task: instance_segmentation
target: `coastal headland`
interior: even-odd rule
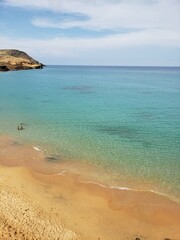
[[[39,69],[43,68],[44,65],[31,57],[26,53],[25,52],[13,49],[2,49],[4,50],[0,50],[0,72],[3,71],[3,72],[5,71],[24,70],[35,69]]]
[[[178,240],[180,236],[180,230],[179,226],[180,218],[180,205],[166,197],[149,191],[138,191],[110,188],[85,178],[74,172],[74,166],[67,162],[58,162],[47,161],[48,157],[44,151],[37,147],[23,144],[6,136],[0,136],[0,239],[40,239],[85,240],[116,240],[120,239],[139,240]]]

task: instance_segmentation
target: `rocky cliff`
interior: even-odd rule
[[[10,49],[3,49],[5,50],[0,50],[0,71],[4,71],[19,70],[38,69],[44,68],[43,67],[44,65],[30,57],[29,55],[24,52],[18,50]]]

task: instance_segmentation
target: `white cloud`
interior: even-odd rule
[[[66,28],[77,27],[91,29],[95,30],[108,29],[133,28],[164,28],[168,29],[172,28],[180,30],[180,0],[161,0],[157,1],[149,0],[145,1],[141,0],[113,0],[87,0],[89,1],[81,0],[37,0],[5,0],[6,4],[13,6],[26,7],[41,8],[53,11],[57,13],[59,12],[74,13],[80,13],[89,17],[89,19],[85,21],[73,21],[71,20],[67,21],[55,22],[50,19],[43,19],[37,18],[33,19],[32,23],[39,27]]]
[[[80,14],[88,16],[87,20],[80,21],[69,19],[57,21],[55,19],[35,17],[31,22],[36,26],[46,28],[63,28],[61,29],[76,27],[100,31],[104,29],[117,30],[116,33],[101,37],[82,37],[70,38],[65,36],[48,39],[37,39],[17,38],[12,40],[5,37],[0,37],[0,42],[1,48],[15,48],[24,50],[36,57],[40,57],[40,59],[56,59],[57,63],[62,59],[68,59],[73,62],[77,62],[78,58],[82,63],[87,62],[90,55],[93,63],[97,57],[102,64],[105,58],[109,63],[113,63],[113,58],[120,58],[121,52],[126,52],[130,54],[131,49],[141,48],[147,48],[156,47],[167,49],[174,48],[180,48],[180,1],[176,0],[161,0],[157,1],[153,0],[106,0],[49,0],[5,0],[4,2],[8,5],[25,8],[47,9],[57,13],[65,13]],[[129,29],[133,31],[121,34],[117,31],[121,29]],[[135,30],[140,28],[140,32]],[[121,64],[117,60],[117,64]],[[101,54],[102,58],[100,59]]]
[[[43,18],[36,17],[32,20],[32,24],[39,27],[48,28],[59,28],[63,29],[75,27],[94,30],[104,30],[106,29],[117,32],[126,29],[132,32],[138,30],[142,31],[130,35],[127,32],[127,37],[123,35],[120,39],[120,43],[127,38],[127,46],[131,38],[131,44],[135,44],[136,40],[136,36],[148,37],[147,42],[143,42],[143,44],[159,42],[159,44],[177,44],[178,38],[180,31],[180,0],[112,0],[59,0],[9,0],[5,0],[4,3],[11,6],[26,8],[30,8],[30,7],[50,10],[58,13],[64,13],[79,14],[89,17],[85,20],[66,19],[61,21],[47,17]],[[116,34],[112,38],[113,40],[117,38]],[[139,43],[142,40],[138,38]]]
[[[150,29],[145,31],[125,34],[118,34],[104,37],[96,38],[97,37],[91,38],[78,38],[58,37],[50,39],[28,39],[24,38],[18,39],[13,39],[11,40],[5,37],[0,37],[0,42],[1,48],[8,48],[10,45],[14,48],[18,48],[27,50],[31,52],[39,52],[43,55],[46,54],[56,56],[74,56],[77,54],[85,53],[94,51],[95,53],[100,50],[106,51],[110,49],[111,50],[117,50],[125,48],[133,47],[150,46],[166,46],[170,47],[171,46],[180,47],[180,34],[173,31],[167,31],[154,29],[154,30]]]

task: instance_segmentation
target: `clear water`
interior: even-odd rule
[[[67,66],[49,66],[42,70],[23,71],[0,73],[0,133],[7,134],[27,142],[44,146],[52,153],[60,155],[63,160],[74,159],[90,163],[103,168],[107,174],[105,178],[111,184],[118,186],[130,186],[138,189],[142,182],[153,190],[163,193],[175,198],[180,199],[180,123],[180,68],[112,67],[89,67]],[[23,121],[26,125],[25,131],[17,131],[17,125]]]

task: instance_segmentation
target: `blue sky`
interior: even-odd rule
[[[0,48],[13,48],[25,51],[33,57],[46,64],[52,64],[93,65],[133,65],[137,66],[141,65],[150,66],[180,66],[180,0],[76,0],[0,0]]]

